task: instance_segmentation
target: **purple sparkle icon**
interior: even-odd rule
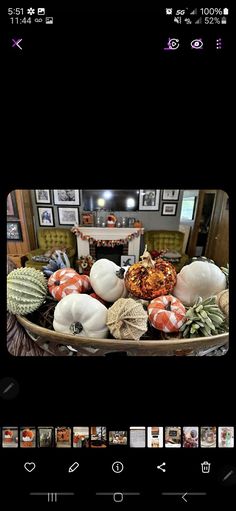
[[[20,44],[21,43],[23,39],[18,39],[16,40],[12,38],[12,48],[17,47],[21,50],[22,50],[22,46],[21,48]]]
[[[167,47],[164,48],[165,52],[166,51],[172,50],[170,51],[176,50],[178,49],[180,44],[179,43],[179,39],[173,38],[169,38],[167,43]]]

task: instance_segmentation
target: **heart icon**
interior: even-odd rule
[[[35,470],[36,466],[37,465],[33,462],[26,462],[24,465],[24,467],[27,472],[31,472]]]

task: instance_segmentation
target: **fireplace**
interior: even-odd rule
[[[123,253],[123,247],[121,244],[120,246],[110,247],[105,247],[101,246],[99,247],[95,247],[95,260],[103,258],[108,259],[112,261],[119,266],[120,266],[121,256]]]
[[[91,255],[95,258],[102,258],[101,253],[104,253],[104,248],[109,248],[110,249],[110,255],[118,253],[117,249],[119,248],[119,261],[118,265],[120,265],[120,254],[129,255],[135,255],[135,261],[138,262],[140,254],[140,242],[141,236],[144,232],[143,228],[116,228],[84,227],[77,226],[73,228],[73,232],[77,235],[77,241],[78,257]],[[102,248],[96,255],[96,248]],[[112,246],[107,247],[106,244],[110,244]]]

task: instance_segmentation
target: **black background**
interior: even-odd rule
[[[1,213],[2,233],[5,233],[5,198],[8,191],[19,188],[64,188],[65,184],[74,188],[114,188],[195,188],[224,188],[230,195],[230,224],[234,216],[234,196],[230,179],[233,152],[231,142],[230,111],[234,102],[233,91],[234,83],[230,47],[223,57],[210,52],[201,57],[187,53],[177,58],[164,58],[160,51],[162,34],[166,34],[157,12],[143,4],[140,12],[109,14],[105,8],[96,15],[87,12],[75,20],[75,8],[66,7],[67,13],[74,12],[69,23],[61,7],[57,7],[58,26],[53,27],[54,42],[48,34],[52,27],[44,27],[43,35],[35,30],[30,41],[28,36],[32,29],[27,31],[25,53],[13,55],[8,45],[10,32],[6,25],[2,39],[6,60],[4,64],[4,154],[3,162],[5,187],[1,189]],[[133,424],[138,425],[231,425],[235,424],[234,391],[235,342],[231,314],[230,351],[225,357],[183,358],[134,358],[130,357],[82,358],[13,358],[6,352],[4,335],[2,335],[0,371],[1,377],[12,376],[19,381],[21,392],[14,402],[1,402],[1,425],[77,425],[105,425],[123,429]],[[156,481],[151,471],[155,456],[168,458],[175,468],[167,492],[174,484],[176,491],[187,490],[185,469],[203,460],[205,453],[168,452],[155,454],[138,449],[138,454],[122,451],[123,460],[130,465],[129,478],[121,483],[136,490],[146,484],[150,499]],[[40,477],[26,483],[27,491],[67,491],[69,483],[60,473],[60,464],[67,464],[74,453],[40,453],[34,454],[43,466]],[[86,480],[95,480],[101,466],[107,486],[95,491],[122,491],[110,476],[111,451],[104,453],[96,451],[79,455],[86,466]],[[223,464],[233,462],[234,451],[223,453],[218,450],[205,456],[216,458],[212,486],[216,492],[217,472]],[[1,258],[2,288],[5,281],[5,255],[2,249]],[[50,484],[43,476],[46,462],[52,468]],[[5,331],[5,304],[1,302],[1,332]],[[3,450],[5,467],[16,453]],[[194,472],[193,485],[201,491],[201,481]],[[20,478],[25,476],[19,467],[16,489],[21,491]],[[91,469],[100,460],[93,479]],[[87,484],[91,497],[94,485]],[[18,450],[18,464],[23,454]],[[55,45],[55,37],[60,39],[59,46]],[[140,469],[141,479],[136,473],[138,465]],[[81,479],[75,484],[81,487]]]

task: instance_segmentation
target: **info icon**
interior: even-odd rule
[[[112,465],[112,470],[113,472],[119,474],[117,473],[121,473],[124,469],[124,466],[122,462],[118,461],[115,461]]]

